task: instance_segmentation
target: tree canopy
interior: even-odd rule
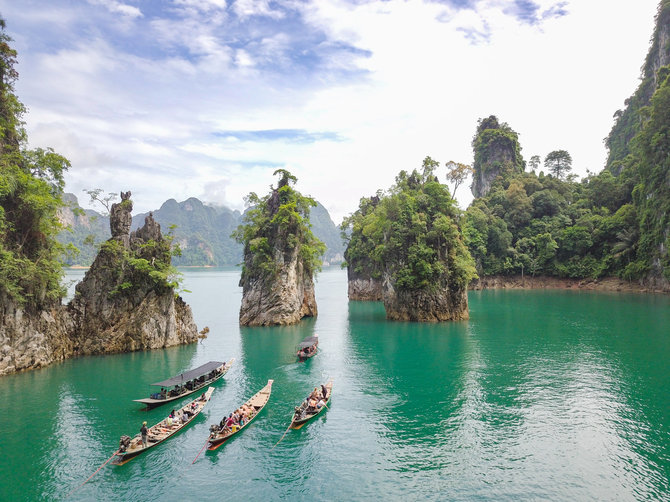
[[[402,171],[397,175],[395,183],[387,193],[379,192],[373,197],[361,199],[359,209],[342,223],[342,228],[348,241],[345,256],[348,265],[358,274],[379,278],[384,274],[388,275],[397,290],[428,290],[443,289],[450,286],[464,288],[476,274],[472,260],[463,242],[458,224],[458,211],[446,185],[440,184],[433,172],[437,163],[428,156],[423,161],[421,172],[414,170],[410,173]]]
[[[544,164],[545,168],[551,173],[558,178],[561,179],[565,178],[572,168],[572,159],[570,154],[565,150],[556,150],[551,152],[545,157]]]
[[[5,32],[5,22],[0,18],[0,298],[9,298],[21,305],[39,309],[61,299],[64,292],[60,284],[62,273],[61,257],[64,249],[56,240],[56,235],[62,227],[58,219],[58,210],[63,204],[64,173],[70,166],[69,161],[49,148],[28,149],[26,135],[22,118],[25,108],[14,92],[14,85],[18,77],[16,69],[17,53],[10,45],[11,39]]]

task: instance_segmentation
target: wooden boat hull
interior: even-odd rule
[[[210,380],[206,380],[203,384],[191,390],[175,396],[164,399],[143,398],[134,400],[136,402],[146,405],[147,409],[152,409],[161,405],[178,400],[195,393],[217,381],[222,378],[230,369],[235,360],[234,358],[227,362],[225,369],[221,374]]]
[[[327,407],[330,402],[330,400],[332,393],[332,386],[334,382],[330,381],[326,384],[327,398],[325,401],[326,405],[315,412],[317,413],[307,415],[303,418],[295,420],[295,416],[291,423],[290,428],[296,430],[301,428],[308,422],[322,413]]]
[[[297,357],[298,357],[300,361],[305,361],[313,357],[317,354],[318,350],[318,348],[314,348],[316,349],[312,352],[306,355],[302,355],[305,353],[299,352],[298,351]]]
[[[222,434],[211,434],[209,440],[207,447],[209,451],[215,450],[221,446],[227,441],[243,430],[252,422],[253,422],[264,408],[268,401],[270,396],[273,380],[268,380],[266,386],[248,400],[245,404],[252,406],[257,410],[247,423],[233,432]]]
[[[187,422],[179,424],[174,423],[169,427],[166,419],[149,428],[149,439],[147,447],[141,447],[141,437],[138,433],[132,440],[127,450],[123,451],[118,450],[115,454],[116,456],[112,462],[114,465],[123,465],[137,456],[149,450],[173,436],[192,423],[204,408],[206,404],[210,399],[215,388],[209,387],[205,394],[205,399],[198,398],[184,406],[178,411],[182,412],[186,409],[192,410],[192,414]],[[193,403],[197,403],[195,410],[191,407]]]

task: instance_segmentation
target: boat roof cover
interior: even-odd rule
[[[312,336],[305,338],[303,341],[298,344],[298,347],[302,349],[303,348],[309,347],[317,343],[318,341],[318,336]]]
[[[215,361],[211,361],[203,365],[175,376],[163,381],[150,384],[154,386],[168,387],[182,384],[188,381],[207,374],[224,364],[223,362]]]

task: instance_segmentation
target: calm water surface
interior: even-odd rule
[[[438,324],[386,322],[382,304],[346,301],[346,273],[332,268],[320,274],[317,284],[318,318],[293,327],[239,328],[237,316],[241,298],[237,270],[186,270],[186,301],[191,304],[198,327],[210,326],[210,336],[201,343],[167,350],[76,359],[37,371],[1,378],[0,500],[153,500],[172,501],[241,499],[245,500],[670,500],[670,297],[561,291],[490,291],[470,293],[470,321]],[[123,466],[107,465],[79,490],[70,493],[115,452],[121,434],[135,435],[144,419],[155,424],[170,412],[168,405],[147,412],[131,400],[149,394],[149,384],[211,360],[227,360],[233,356],[237,362],[223,380],[216,383],[212,399],[200,416],[181,433]],[[272,395],[263,413],[241,434],[214,452],[205,452],[191,465],[207,438],[208,429],[262,387],[270,377],[275,380]],[[328,411],[302,429],[290,433],[273,449],[288,425],[293,409],[315,385],[334,379],[333,398]],[[294,347],[305,335],[320,334],[320,354],[305,363],[296,362]],[[77,279],[83,274],[73,271],[67,277]]]

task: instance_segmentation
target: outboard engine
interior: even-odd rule
[[[215,434],[219,432],[220,428],[219,429],[219,425],[215,424],[211,424],[209,429],[211,434]]]
[[[131,440],[130,436],[124,435],[120,437],[119,450],[121,452],[125,452],[130,444]]]

